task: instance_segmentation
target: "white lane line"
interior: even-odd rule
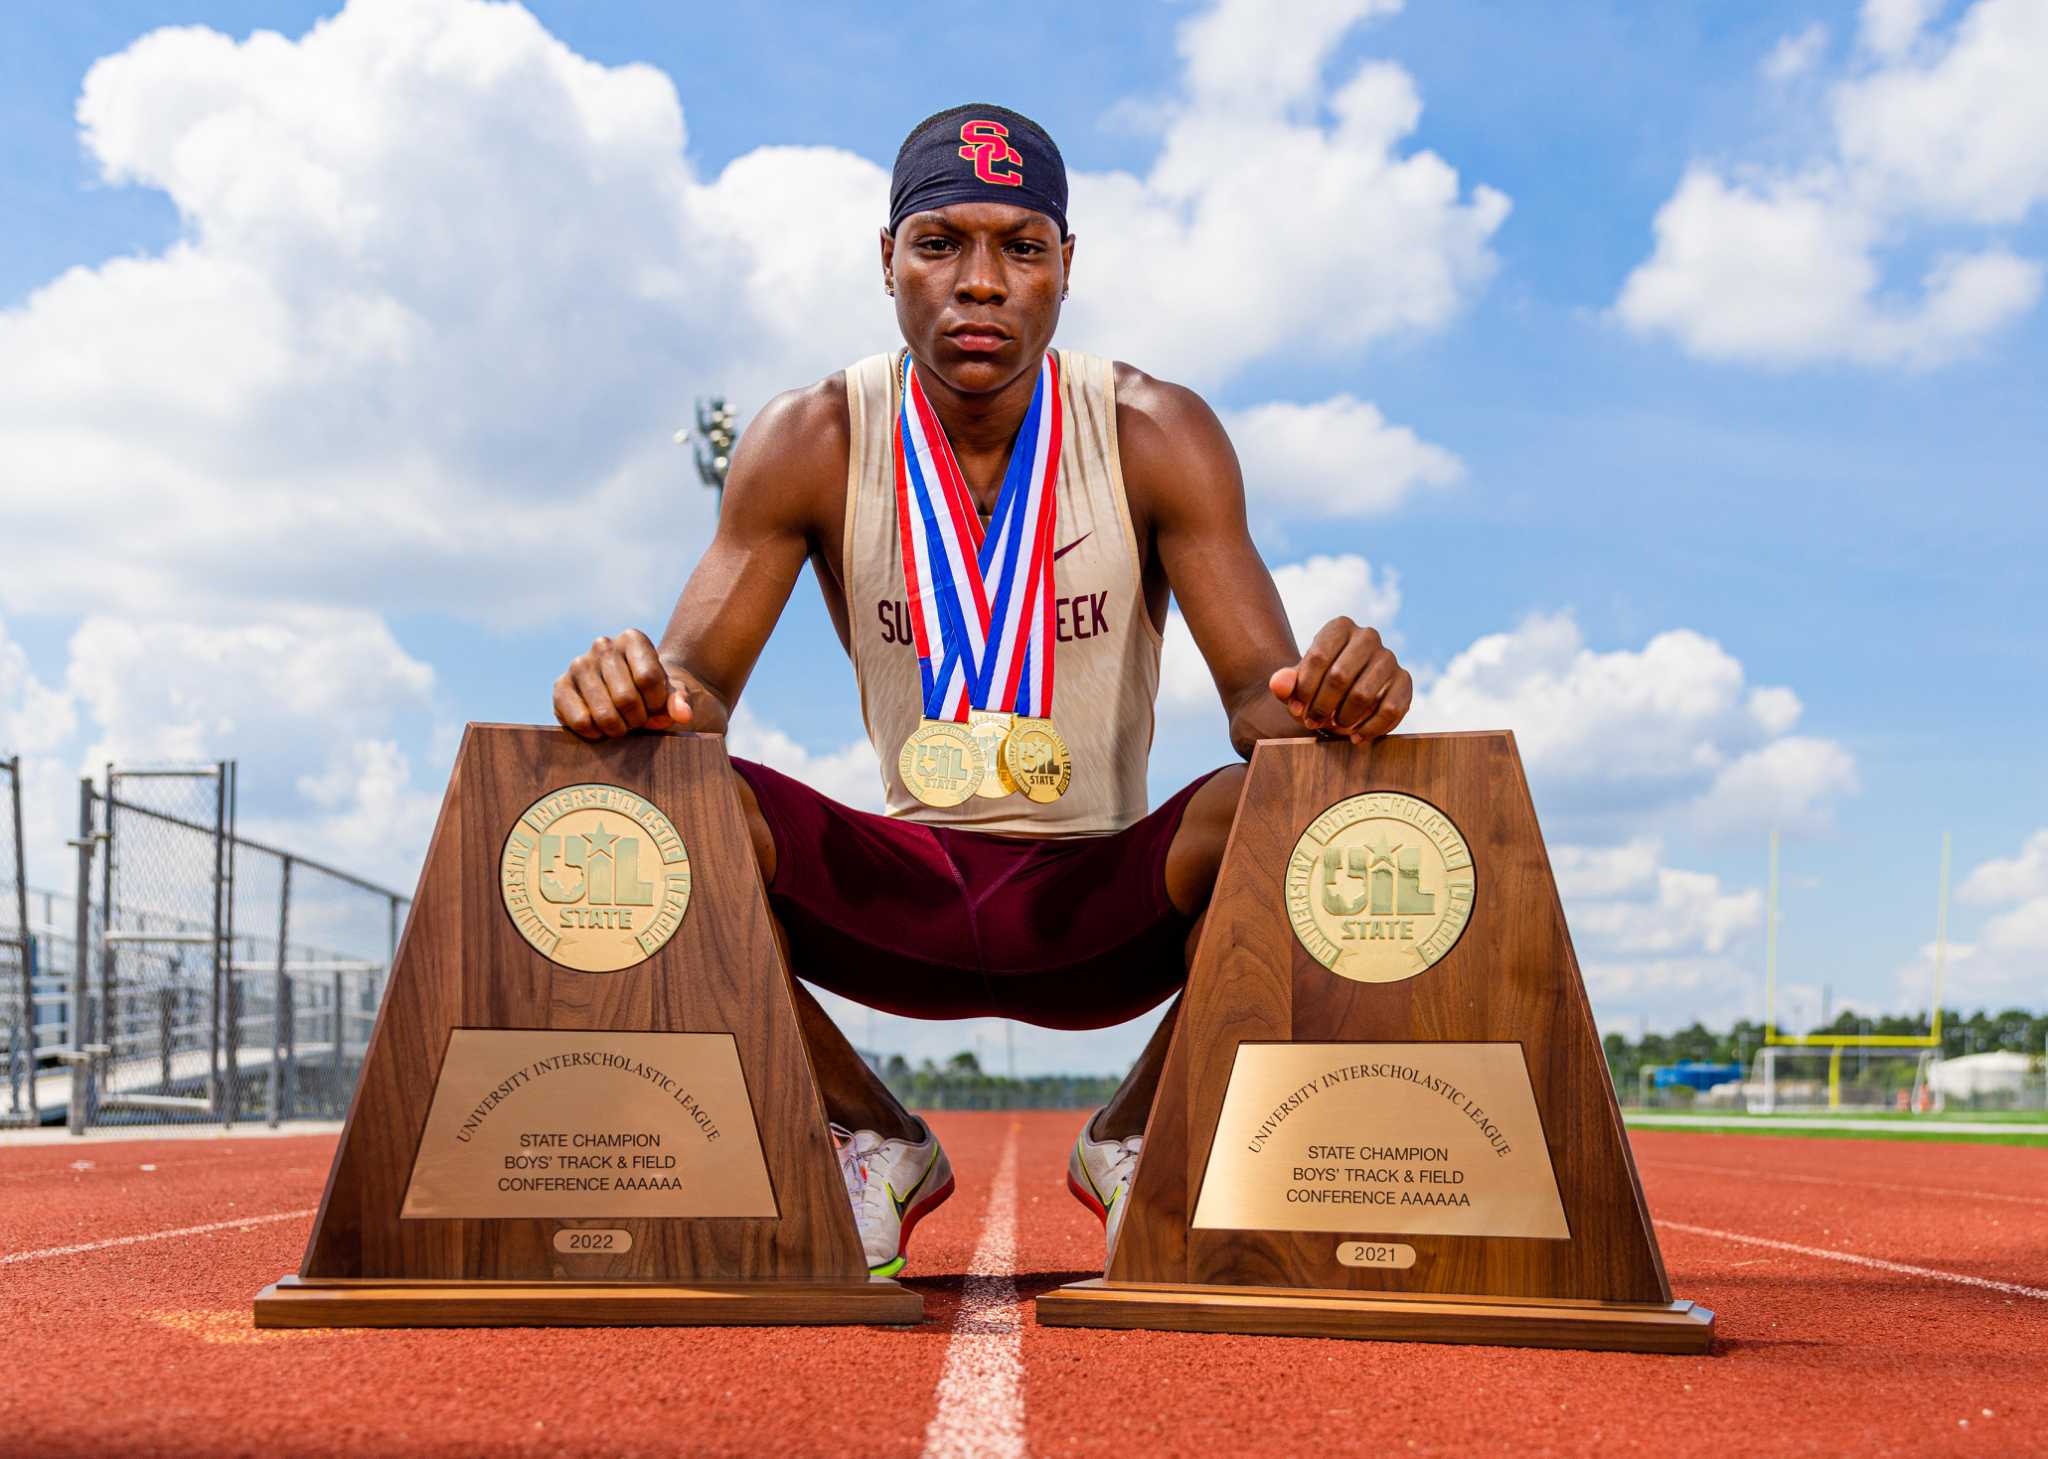
[[[1965,1121],[1944,1119],[1919,1121],[1825,1116],[1796,1117],[1771,1115],[1630,1112],[1623,1119],[1630,1128],[1663,1129],[1711,1127],[1740,1131],[1821,1130],[1886,1133],[1903,1137],[1934,1139],[1959,1134],[2037,1137],[2048,1132],[2034,1122]]]
[[[92,1242],[29,1251],[0,1254],[0,1265],[48,1259],[150,1242],[307,1218],[315,1214],[316,1207],[215,1222],[181,1228],[118,1237]]]
[[[1025,1455],[1021,1358],[1021,1306],[1013,1275],[1016,1267],[1016,1155],[1018,1123],[1012,1121],[1000,1155],[981,1237],[972,1260],[936,1394],[936,1409],[927,1430],[922,1453],[925,1459],[1021,1459]]]
[[[1667,1159],[1651,1155],[1646,1159],[1639,1155],[1638,1164],[1736,1176],[1853,1188],[1860,1190],[1876,1190],[2048,1206],[2048,1198],[1944,1187],[1886,1183],[1755,1169],[1749,1169]]]
[[[2048,1290],[1964,1274],[1900,1263],[1843,1251],[1825,1249],[1673,1221],[1656,1220],[1657,1227],[1760,1247],[1851,1264],[1904,1275],[1928,1278],[2040,1300],[2048,1302]]]

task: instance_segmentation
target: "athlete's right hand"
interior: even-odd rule
[[[597,637],[588,651],[577,656],[554,684],[553,704],[558,720],[567,729],[586,739],[621,737],[636,729],[688,728],[692,718],[684,681],[672,675],[658,657],[655,646],[640,629],[629,629],[614,637]]]

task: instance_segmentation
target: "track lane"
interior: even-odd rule
[[[317,1205],[335,1144],[332,1135],[236,1142],[82,1142],[75,1146],[34,1146],[0,1151],[0,1255],[86,1243]]]
[[[1874,1142],[1636,1132],[1632,1144],[1653,1211],[1691,1224],[1997,1281],[2048,1288],[2048,1152],[2012,1147],[1952,1146],[1933,1147]]]
[[[921,1329],[605,1329],[350,1332],[254,1330],[248,1305],[257,1288],[298,1264],[310,1218],[119,1246],[0,1268],[1,1431],[10,1452],[50,1455],[274,1456],[388,1454],[469,1455],[919,1455],[966,1270],[978,1240],[1003,1128],[978,1119],[959,1125],[934,1117],[959,1172],[960,1191],[916,1229],[908,1280],[926,1294],[928,1321]],[[273,1210],[316,1203],[334,1142],[327,1136],[296,1153],[279,1151],[292,1175],[233,1160],[160,1169],[154,1182],[86,1181],[59,1161],[0,1197],[9,1250],[28,1226],[74,1235],[116,1223],[121,1236],[198,1224],[228,1199]]]
[[[1722,1351],[1702,1358],[1026,1328],[1027,1402],[1031,1453],[1085,1456],[1359,1451],[1449,1455],[1716,1452],[1775,1454],[2040,1452],[2048,1411],[2039,1393],[2048,1374],[2048,1306],[2025,1299],[1663,1228],[1659,1235],[1674,1291],[1717,1310]],[[1744,1158],[1748,1180],[1730,1197],[1725,1175],[1659,1169],[1655,1156],[1699,1150],[1705,1136],[1663,1134],[1635,1139],[1653,1217],[1692,1223],[1704,1204],[1732,1228],[1776,1235],[1789,1183],[1765,1180],[1782,1169],[1825,1174],[1840,1146],[1844,1181],[1883,1175],[1912,1189],[1938,1169],[1940,1184],[2019,1194],[2048,1180],[2048,1160],[2032,1150],[1906,1147],[1908,1161],[1839,1143],[1783,1139]],[[1028,1223],[1019,1251],[1027,1288],[1039,1291],[1101,1260],[1099,1226],[1065,1197],[1040,1225]],[[2028,1258],[2048,1248],[2048,1212],[2020,1203],[1986,1202],[2012,1239],[1980,1244],[1983,1262]],[[1039,1139],[1041,1171],[1072,1136],[1071,1121],[1054,1123]],[[1861,1234],[1885,1237],[1882,1217],[1858,1222]]]
[[[917,1229],[909,1278],[928,1298],[923,1329],[256,1332],[247,1321],[250,1295],[297,1261],[309,1222],[285,1220],[0,1267],[0,1435],[38,1455],[621,1454],[918,1455],[932,1430],[941,1373],[961,1318],[966,1275],[988,1234],[989,1196],[1008,1127],[1017,1124],[1014,1307],[1025,1453],[1058,1455],[1217,1454],[1278,1450],[1521,1455],[1670,1452],[1676,1446],[1762,1454],[2027,1453],[2048,1433],[2048,1304],[1701,1234],[1689,1225],[1791,1241],[1804,1220],[1868,1241],[1877,1257],[1898,1257],[1926,1222],[2004,1222],[1976,1255],[2003,1279],[2048,1246],[2048,1210],[2020,1198],[1961,1205],[1955,1192],[2021,1197],[2048,1187],[2048,1158],[2036,1151],[1638,1133],[1635,1144],[1675,1290],[1721,1314],[1722,1353],[1699,1359],[1036,1328],[1028,1304],[1037,1292],[1102,1268],[1101,1226],[1064,1191],[1065,1156],[1081,1114],[934,1115],[958,1171],[959,1193]],[[332,1139],[238,1142],[234,1156],[195,1158],[191,1144],[0,1150],[0,1250],[31,1229],[58,1233],[47,1245],[186,1225],[316,1202]],[[1878,1182],[1904,1188],[1865,1211],[1855,1197]]]
[[[1016,1161],[1018,1120],[1006,1120],[1002,1148],[991,1182],[980,1233],[959,1304],[948,1325],[951,1331],[921,1459],[1022,1459],[1024,1448],[1020,1331],[1024,1316],[1015,1279],[1017,1198]]]
[[[2048,1183],[2041,1177],[2048,1150],[2026,1147],[1872,1139],[1843,1139],[1638,1129],[1631,1131],[1631,1145],[1638,1162],[1665,1162],[1774,1175],[1807,1175],[1833,1182],[1886,1183],[1917,1190],[1937,1185],[1946,1192],[2021,1199],[2023,1203],[2048,1203]]]

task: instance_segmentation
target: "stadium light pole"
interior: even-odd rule
[[[694,455],[699,476],[704,485],[714,491],[716,501],[722,508],[722,494],[736,440],[736,410],[722,394],[700,399],[695,403],[695,427],[679,429],[673,437],[678,446],[694,442]]]

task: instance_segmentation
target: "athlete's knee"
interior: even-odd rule
[[[1219,864],[1235,815],[1249,767],[1241,763],[1224,767],[1208,778],[1190,800],[1183,819],[1192,837],[1199,842],[1205,858]]]
[[[1248,768],[1238,763],[1224,768],[1211,775],[1192,795],[1183,810],[1181,823],[1169,848],[1165,871],[1168,897],[1183,915],[1193,915],[1207,905],[1218,872]]]
[[[738,791],[745,823],[764,886],[773,883],[777,866],[777,853],[772,833],[753,788],[745,776],[735,773],[734,778]]]
[[[1214,773],[1197,792],[1195,799],[1203,804],[1204,812],[1220,818],[1226,830],[1233,819],[1249,769],[1249,764],[1240,762],[1225,766]]]

